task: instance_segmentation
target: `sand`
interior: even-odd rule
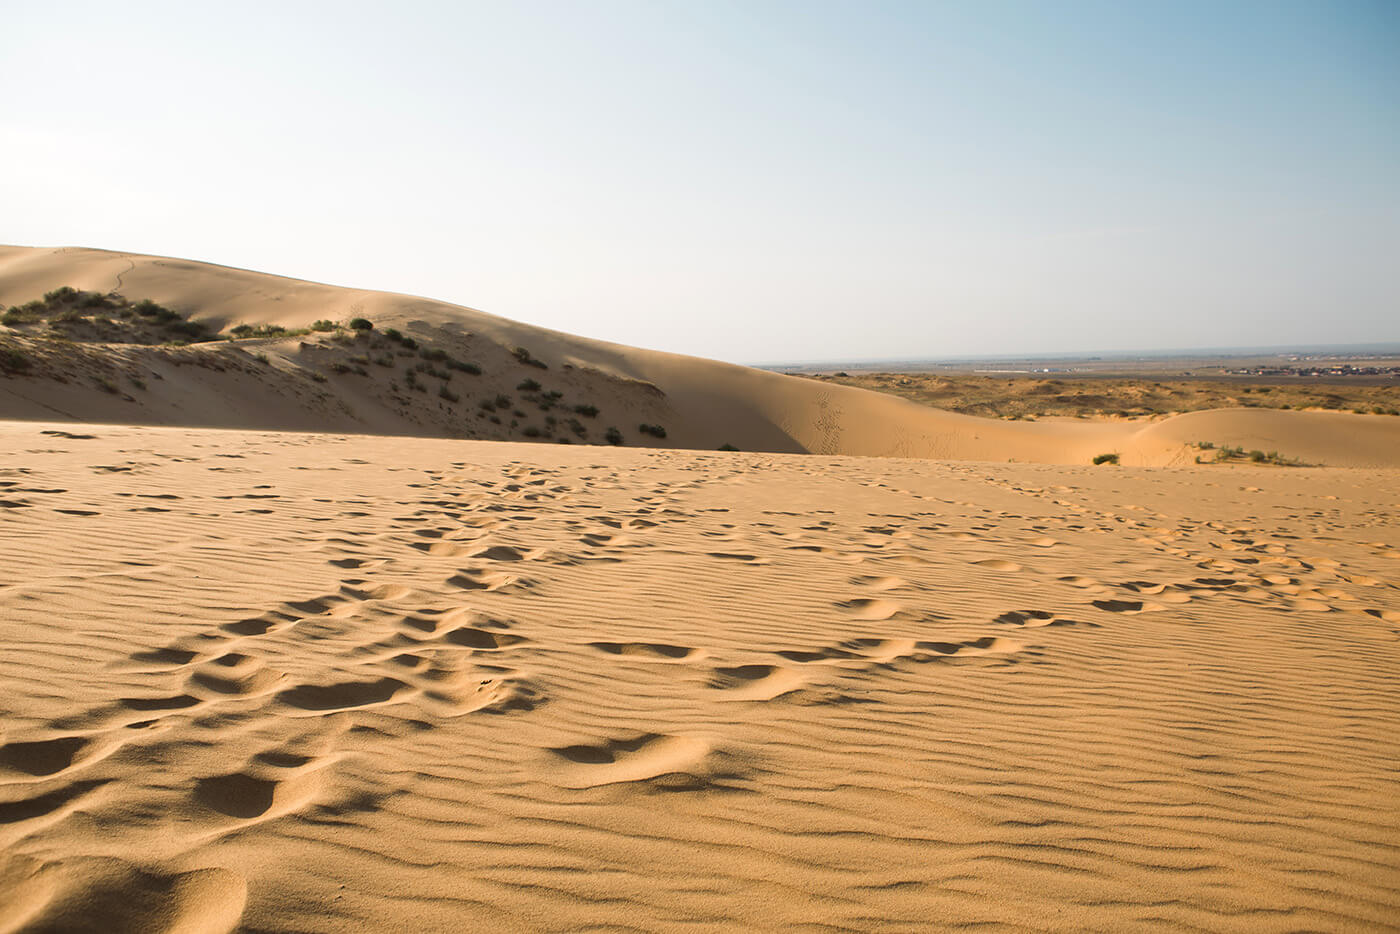
[[[1231,467],[1125,468],[593,447],[12,420],[0,433],[0,931],[743,930],[1386,930],[1400,917],[1400,594],[1396,470]]]
[[[338,321],[333,330],[170,345],[137,316],[107,322],[66,312],[0,330],[0,932],[908,930],[1387,930],[1400,914],[1400,531],[1400,419],[1347,413],[1220,409],[1146,420],[1006,421],[947,412],[880,393],[561,334],[424,298],[347,289],[189,261],[92,250],[0,247],[0,304],[24,304],[62,286],[154,301],[209,329]],[[1202,442],[1269,451],[1326,468],[1196,464]]]
[[[336,287],[192,261],[89,249],[0,247],[0,304],[21,305],[63,285],[160,302],[191,320],[225,331],[238,324],[306,327],[318,320],[371,319],[378,331],[341,343],[315,332],[290,338],[206,342],[179,348],[104,343],[93,339],[37,342],[20,329],[0,327],[0,350],[13,347],[37,361],[31,373],[0,378],[0,418],[262,429],[307,430],[524,441],[532,429],[540,440],[600,444],[611,426],[628,446],[713,450],[727,444],[748,451],[1076,464],[1113,452],[1125,466],[1167,466],[1193,463],[1199,442],[1273,451],[1308,463],[1339,467],[1400,467],[1400,417],[1232,408],[1149,421],[1013,422],[949,412],[880,393],[692,357],[627,347],[514,322],[472,309],[411,296]],[[409,391],[406,381],[426,362],[379,336],[390,326],[413,336],[421,346],[481,365],[481,375],[416,376],[424,391]],[[519,390],[525,380],[535,380],[562,400],[549,411]],[[595,405],[598,415],[577,419],[583,435],[564,427],[575,405]],[[503,394],[513,401],[493,416],[479,404]],[[664,439],[640,434],[641,424],[663,426]],[[543,368],[522,363],[513,353],[522,346]]]

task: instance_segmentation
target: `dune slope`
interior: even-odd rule
[[[179,348],[111,344],[96,330],[78,344],[33,341],[24,328],[0,328],[0,341],[36,360],[26,373],[0,373],[0,417],[274,429],[319,430],[473,438],[603,443],[611,427],[627,445],[711,449],[726,445],[756,451],[1084,464],[1100,453],[1118,452],[1124,464],[1160,465],[1190,461],[1187,445],[1199,441],[1272,449],[1312,463],[1363,467],[1400,465],[1400,420],[1338,413],[1291,413],[1241,409],[1155,423],[1010,422],[944,412],[878,393],[706,360],[621,346],[513,322],[475,310],[410,296],[341,288],[196,262],[97,250],[0,247],[0,303],[19,306],[63,285],[157,302],[216,331],[241,325],[304,328],[324,319],[343,323],[359,316],[410,335],[419,346],[414,352],[370,334],[254,338]],[[429,350],[481,366],[481,375],[463,374],[420,356]],[[641,424],[664,427],[665,437],[640,432]],[[596,415],[578,416],[577,406],[597,408]],[[539,392],[518,389],[532,380],[541,384]],[[537,392],[559,393],[557,400],[541,400]],[[491,410],[480,405],[509,397]]]
[[[1151,470],[548,446],[429,439],[0,422],[0,685],[0,931],[695,930],[906,929],[983,926],[1006,930],[1386,930],[1400,913],[1400,782],[1395,737],[1400,734],[1400,555],[1393,470]]]

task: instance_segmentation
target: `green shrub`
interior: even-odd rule
[[[438,394],[439,397],[453,403],[457,403],[460,399],[459,395],[455,393],[451,390],[446,382],[441,384]]]
[[[525,437],[532,438],[537,438],[542,436],[542,432],[541,429],[533,425],[527,425],[522,432]]]
[[[574,405],[573,411],[578,414],[590,418],[594,418],[599,414],[599,410],[595,405],[589,404]]]
[[[1092,461],[1093,465],[1099,465],[1108,464],[1115,465],[1119,463],[1120,457],[1119,453],[1105,453],[1094,457]]]
[[[439,348],[425,348],[420,351],[420,356],[426,360],[438,362],[442,362],[450,359],[449,353]]]
[[[348,324],[352,330],[363,331],[368,331],[374,328],[373,323],[367,319],[362,317],[351,318]]]
[[[335,322],[327,319],[321,319],[312,323],[311,330],[318,332],[329,332],[334,331],[339,327]]]
[[[644,434],[650,435],[659,439],[664,439],[667,435],[665,428],[659,425],[640,424],[639,431]]]
[[[522,364],[542,369],[548,369],[548,365],[532,356],[529,350],[520,346],[516,346],[512,351],[513,356]]]
[[[404,335],[397,329],[390,327],[392,328],[387,328],[382,331],[383,336],[392,341],[398,342],[402,341]]]
[[[27,322],[27,317],[22,312],[15,308],[11,308],[4,313],[0,318],[0,322],[6,326],[13,327]]]
[[[610,444],[616,446],[622,445],[624,440],[622,434],[618,428],[614,427],[609,427],[604,436],[606,441]]]
[[[481,375],[482,371],[480,367],[474,363],[457,361],[449,358],[445,364],[449,369],[474,375]]]
[[[7,347],[0,347],[0,371],[9,374],[26,372],[31,368],[32,362],[26,354],[20,350]]]
[[[722,445],[717,449],[720,451],[733,452],[737,452],[741,449],[731,444],[727,443]]]
[[[1263,450],[1252,450],[1249,454],[1249,459],[1255,463],[1264,463],[1270,458]]]
[[[78,298],[81,293],[77,290],[69,286],[63,286],[44,294],[43,299],[45,303],[53,304],[67,301]]]
[[[527,378],[517,385],[516,389],[520,391],[532,392],[540,390],[542,388],[540,383],[533,379]]]
[[[104,378],[96,378],[96,385],[105,392],[115,395],[120,393],[120,389],[116,384],[109,380]]]

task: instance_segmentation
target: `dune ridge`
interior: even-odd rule
[[[451,396],[416,395],[386,386],[394,372],[366,364],[359,375],[326,377],[326,366],[345,366],[356,348],[338,350],[317,338],[241,340],[236,347],[195,344],[176,353],[155,348],[95,348],[85,367],[53,365],[66,382],[34,375],[0,379],[0,418],[328,431],[521,440],[537,412],[493,425],[473,404],[496,395],[520,396],[517,386],[537,376],[575,403],[596,404],[603,411],[585,436],[546,426],[567,440],[601,443],[605,426],[617,427],[628,445],[712,450],[727,444],[751,451],[1052,463],[1086,463],[1099,454],[1117,453],[1124,464],[1163,466],[1190,463],[1197,441],[1279,451],[1308,463],[1356,467],[1400,466],[1400,425],[1394,419],[1333,412],[1288,412],[1236,409],[1191,413],[1155,422],[1010,422],[941,411],[883,394],[691,357],[627,347],[509,321],[480,311],[417,297],[343,288],[191,261],[88,249],[0,247],[0,303],[21,304],[63,285],[154,300],[217,330],[242,324],[305,328],[317,320],[362,317],[483,363],[485,375],[452,381]],[[551,369],[546,374],[513,355],[518,347]],[[664,426],[665,438],[640,434],[641,424]],[[140,391],[127,387],[122,376],[147,384]],[[24,348],[54,357],[52,347]],[[102,389],[116,381],[119,393]]]

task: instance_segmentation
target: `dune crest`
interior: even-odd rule
[[[1124,465],[1159,466],[1189,464],[1197,441],[1276,450],[1309,463],[1358,467],[1400,466],[1400,420],[1332,412],[1286,412],[1240,409],[1192,413],[1155,422],[1009,422],[942,411],[878,393],[708,360],[622,346],[514,322],[476,310],[411,296],[343,288],[191,261],[88,249],[0,247],[0,304],[21,305],[63,286],[154,301],[214,333],[235,327],[301,329],[322,321],[370,320],[380,336],[390,327],[410,337],[414,348],[365,333],[339,343],[322,331],[291,337],[250,336],[231,344],[193,343],[183,348],[112,343],[99,327],[76,324],[77,347],[30,340],[26,326],[0,330],[0,342],[32,359],[28,369],[0,375],[0,418],[346,432],[508,440],[544,440],[712,450],[728,444],[746,451],[1084,464],[1100,454],[1116,453]],[[481,368],[479,374],[453,369],[445,360]]]

